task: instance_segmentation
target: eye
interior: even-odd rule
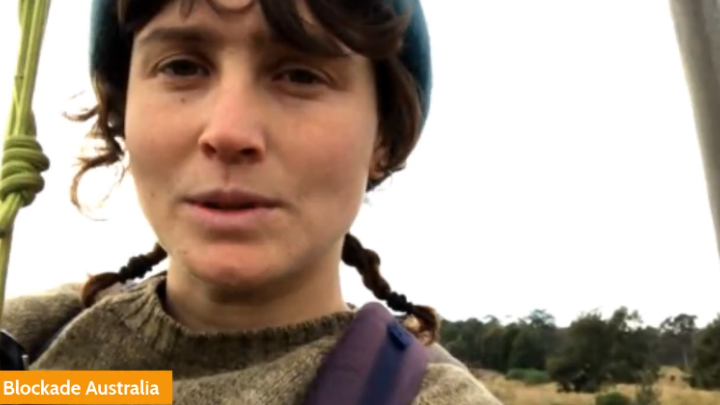
[[[159,71],[163,74],[170,76],[182,77],[203,76],[209,75],[209,70],[202,65],[190,59],[175,59],[160,66]]]
[[[313,85],[325,83],[324,82],[323,78],[319,75],[309,70],[305,69],[296,68],[287,70],[280,74],[277,78],[280,80],[285,80],[296,84],[305,85]]]

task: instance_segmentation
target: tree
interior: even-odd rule
[[[541,330],[552,330],[556,329],[555,318],[544,310],[534,310],[524,319],[527,324],[532,327]]]
[[[645,328],[638,313],[629,311],[624,307],[615,311],[609,319],[605,320],[596,312],[584,315],[572,323],[568,329],[565,344],[561,351],[548,362],[548,371],[552,379],[558,383],[560,391],[595,392],[604,385],[610,383],[637,383],[647,373],[657,376],[657,369],[653,354],[655,338],[651,328]]]
[[[521,327],[521,329],[513,341],[508,362],[508,369],[529,369],[544,370],[546,366],[546,351],[542,336],[539,331],[529,326]]]
[[[690,382],[693,387],[704,389],[720,389],[720,316],[719,316],[698,333],[693,345],[692,361]]]
[[[486,324],[481,337],[481,362],[485,368],[491,369],[496,371],[503,372],[507,371],[507,364],[504,347],[505,328],[495,318]]]
[[[567,328],[558,328],[552,315],[543,310],[534,310],[525,317],[504,325],[496,316],[452,322],[443,319],[440,341],[455,357],[472,367],[489,369],[504,373],[512,369],[544,369],[563,391],[595,392],[605,384],[647,382],[657,378],[658,365],[677,365],[689,369],[692,375],[690,382],[696,387],[720,388],[720,317],[702,330],[698,330],[695,316],[683,313],[669,317],[656,327],[645,326],[638,312],[622,307],[606,319],[596,312],[581,315]]]
[[[570,325],[567,331],[567,339],[564,346],[559,354],[548,361],[548,372],[551,378],[558,383],[559,390],[566,392],[595,392],[604,384],[610,381],[607,371],[607,360],[610,356],[612,348],[612,337],[609,333],[607,322],[596,311],[587,314],[583,314]]]
[[[450,353],[457,358],[467,364],[477,366],[481,366],[482,351],[481,349],[484,323],[474,318],[465,321],[453,322],[444,321],[442,326],[440,339]]]
[[[512,345],[508,359],[508,369],[528,369],[545,370],[546,366],[547,358],[554,348],[556,341],[556,329],[554,317],[543,310],[534,310],[526,317],[520,320],[517,324],[519,330],[513,340]]]
[[[608,361],[607,370],[613,382],[618,383],[634,384],[642,381],[645,375],[657,376],[658,367],[655,360],[654,351],[656,340],[653,330],[644,327],[642,319],[636,311],[630,312],[627,308],[623,307],[614,312],[608,322],[609,333],[612,345],[611,355]]]
[[[674,365],[688,371],[690,367],[693,338],[698,331],[696,324],[697,316],[682,313],[673,317],[666,318],[661,324],[659,329],[660,337],[658,352],[658,360],[665,365]]]

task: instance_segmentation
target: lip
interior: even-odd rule
[[[184,206],[190,220],[205,230],[215,233],[225,233],[238,234],[255,230],[266,224],[272,215],[284,205],[282,201],[259,194],[240,190],[229,190],[215,189],[191,195],[184,199]]]
[[[264,196],[264,195],[237,189],[214,189],[190,195],[185,200],[190,203],[200,205],[205,205],[214,204],[228,209],[235,208],[244,208],[244,206],[251,205],[258,208],[275,208],[283,204],[280,200]]]

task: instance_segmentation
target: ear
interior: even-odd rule
[[[369,178],[374,181],[378,181],[384,178],[387,174],[388,151],[386,146],[384,145],[382,135],[379,134],[376,138],[370,167]]]

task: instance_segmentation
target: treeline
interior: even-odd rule
[[[646,383],[648,378],[657,379],[660,366],[676,366],[688,374],[687,380],[693,387],[705,389],[720,389],[720,316],[703,328],[697,328],[695,315],[682,314],[670,317],[657,326],[646,326],[637,312],[620,307],[608,319],[596,312],[581,315],[567,328],[557,327],[553,316],[542,310],[536,310],[526,317],[505,325],[493,317],[453,322],[443,321],[441,332],[441,343],[456,357],[472,367],[488,369],[507,374],[520,370],[536,370],[558,385],[559,390],[567,392],[596,392],[605,385],[620,383],[635,384]]]

